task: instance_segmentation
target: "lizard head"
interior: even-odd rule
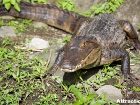
[[[95,39],[86,37],[87,36],[75,36],[77,37],[73,37],[70,42],[66,44],[63,48],[63,49],[59,54],[59,58],[58,56],[56,63],[57,61],[57,65],[60,69],[61,70],[65,72],[73,72],[82,68],[91,68],[92,65],[92,68],[95,64],[95,66],[99,64],[101,52],[101,50],[100,46],[96,43],[97,41]]]

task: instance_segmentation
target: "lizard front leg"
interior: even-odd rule
[[[125,31],[128,38],[131,42],[136,50],[138,50],[136,49],[140,50],[140,42],[138,38],[138,35],[136,31],[130,22],[125,20],[119,20],[119,22],[123,29]]]
[[[130,58],[128,52],[124,49],[118,48],[114,49],[116,48],[112,49],[106,49],[106,50],[102,52],[101,65],[111,63],[114,61],[121,60],[122,61],[121,66],[121,70],[124,77],[124,81],[126,81],[128,77],[128,76],[130,73]]]
[[[118,48],[119,49],[114,49],[116,48],[112,49],[108,50],[108,49],[104,51],[103,52],[102,56],[101,63],[104,64],[110,63],[114,61],[121,60],[122,64],[121,62],[121,69],[123,76],[123,84],[126,88],[124,91],[125,98],[127,98],[128,94],[127,95],[128,89],[128,77],[130,77],[130,58],[128,52],[126,50]]]

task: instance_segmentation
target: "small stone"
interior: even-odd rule
[[[111,85],[105,85],[101,87],[95,92],[99,95],[105,95],[107,98],[108,99],[112,101],[117,102],[118,99],[122,99],[123,97],[122,93],[121,95],[121,90]]]
[[[15,28],[11,26],[3,26],[1,27],[0,28],[0,37],[5,37],[10,36],[11,37],[16,36]]]
[[[45,49],[49,47],[49,42],[39,38],[33,38],[30,43],[28,43],[26,47],[29,49],[36,50],[41,50]]]
[[[47,24],[46,24],[42,22],[38,22],[34,21],[33,24],[34,27],[36,28],[40,28],[47,27]]]

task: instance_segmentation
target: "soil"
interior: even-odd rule
[[[59,30],[49,26],[42,28],[34,28],[33,26],[29,26],[25,32],[24,33],[20,33],[20,36],[12,38],[12,39],[18,43],[19,42],[23,42],[28,39],[30,39],[34,37],[39,37],[49,41],[50,42],[52,47],[54,48],[54,46],[56,47],[55,50],[56,53],[58,49],[59,49],[65,44],[61,42],[59,46],[58,42],[59,43],[58,39],[62,40],[64,36],[68,35],[69,34],[61,30]],[[37,101],[39,96],[43,94],[54,93],[58,94],[59,98],[59,100],[61,100],[63,96],[68,96],[69,101],[72,101],[74,97],[69,93],[64,92],[64,91],[60,85],[50,77],[46,76],[44,76],[43,79],[43,81],[47,89],[44,93],[44,90],[36,90],[31,94],[30,94],[26,97],[24,94],[23,97],[21,99],[20,104],[23,105],[31,105],[32,103]],[[137,85],[140,86],[140,54],[137,54],[131,53],[131,68],[133,75],[133,81],[134,79],[133,85]],[[136,93],[131,93],[129,97],[130,99],[134,98],[135,99],[140,99],[140,92],[134,92]],[[55,60],[56,56],[54,56],[53,60]],[[66,74],[63,76],[67,76]],[[88,74],[91,75],[91,73]],[[60,75],[62,76],[61,74]],[[65,77],[64,78],[65,80]]]

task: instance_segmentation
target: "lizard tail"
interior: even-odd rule
[[[20,2],[20,6],[21,10],[20,12],[16,11],[13,7],[9,8],[11,9],[7,11],[4,7],[5,6],[1,6],[0,9],[0,15],[6,15],[15,16],[13,17],[28,19],[38,21],[44,22],[51,26],[58,28],[70,33],[75,34],[81,25],[86,19],[87,18],[76,13],[67,11],[65,10],[63,10],[54,5],[50,4],[33,4],[25,2]]]

